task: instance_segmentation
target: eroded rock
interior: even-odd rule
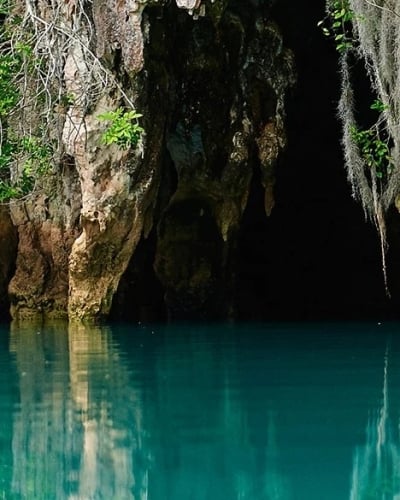
[[[285,144],[284,123],[284,100],[286,91],[294,80],[291,54],[284,49],[279,31],[270,19],[268,2],[248,2],[177,0],[175,4],[164,1],[105,1],[92,4],[85,18],[71,2],[61,8],[66,23],[81,22],[78,41],[66,45],[63,84],[70,100],[61,115],[64,167],[53,170],[53,188],[12,209],[12,215],[19,237],[16,271],[9,287],[13,317],[26,316],[38,313],[82,319],[98,319],[108,315],[119,283],[129,265],[138,243],[156,226],[157,237],[154,267],[164,290],[170,316],[227,317],[232,311],[231,289],[234,277],[234,254],[237,234],[249,194],[250,182],[255,169],[261,169],[265,194],[265,211],[270,214],[273,204],[274,171],[276,160]],[[135,106],[143,115],[142,122],[146,132],[137,149],[124,150],[115,145],[104,146],[101,138],[106,126],[97,116],[127,104]]]
[[[39,196],[29,202],[12,206],[12,215],[13,221],[18,230],[18,250],[15,273],[9,285],[9,293],[11,304],[11,314],[14,319],[21,319],[32,318],[39,315],[57,318],[66,318],[68,306],[69,267],[68,262],[72,244],[78,233],[75,204],[80,204],[74,199],[80,195],[75,184],[73,195],[68,201],[63,198],[61,188],[59,198],[49,199],[46,195]]]

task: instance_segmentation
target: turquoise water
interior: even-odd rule
[[[0,499],[209,500],[306,500],[377,499],[392,500],[400,498],[400,362],[400,324],[359,324],[267,325],[249,326],[90,327],[61,325],[14,327],[0,330]]]

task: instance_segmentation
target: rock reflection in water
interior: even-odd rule
[[[14,327],[11,334],[11,346],[19,381],[20,401],[13,414],[13,461],[12,498],[76,500],[148,500],[205,500],[221,498],[240,500],[287,500],[291,498],[289,478],[282,473],[282,456],[278,445],[281,435],[277,427],[279,416],[275,408],[251,410],[243,398],[242,375],[236,343],[214,345],[200,332],[190,331],[174,336],[162,331],[153,336],[137,329],[125,330],[119,336],[107,328],[59,324],[45,327]]]
[[[388,346],[385,353],[384,362],[382,400],[380,408],[370,414],[366,430],[366,443],[364,447],[358,447],[354,453],[350,500],[400,500],[400,447],[399,422],[397,417],[397,425],[393,425],[390,414],[389,401],[389,359],[390,351]]]
[[[0,357],[2,425],[0,435],[0,497],[12,500],[215,500],[342,500],[400,500],[399,355],[398,326],[376,330],[360,325],[353,333],[346,328],[275,328],[255,330],[188,325],[158,327],[118,325],[113,328],[56,324],[49,326],[12,327],[11,335],[6,332]],[[369,412],[366,439],[362,432]]]
[[[110,340],[110,333],[107,328],[57,324],[46,328],[39,327],[12,328],[10,350],[15,354],[17,369],[19,374],[20,402],[14,413],[13,442],[14,469],[12,483],[13,494],[18,498],[41,499],[70,499],[119,498],[140,500],[147,497],[147,458],[142,450],[142,407],[140,389],[130,382],[127,368],[120,360],[120,353]]]
[[[20,328],[11,328],[10,351],[15,355],[19,381],[20,402],[14,411],[12,448],[14,465],[13,470],[12,489],[17,498],[38,498],[41,493],[45,499],[50,498],[51,494],[60,495],[64,488],[63,464],[58,457],[63,457],[65,449],[70,449],[70,456],[73,457],[79,446],[79,434],[68,432],[72,425],[73,414],[66,398],[69,384],[68,375],[68,356],[66,332],[50,329],[44,332],[40,325],[31,325]],[[55,357],[54,352],[59,353]]]

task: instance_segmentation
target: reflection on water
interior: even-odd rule
[[[10,350],[15,353],[20,387],[20,402],[14,413],[12,446],[14,463],[12,482],[12,492],[17,498],[36,499],[98,499],[147,499],[147,481],[146,458],[142,448],[142,405],[140,391],[129,383],[129,376],[126,366],[120,363],[119,352],[111,345],[109,329],[78,326],[70,326],[68,331],[62,324],[54,328],[14,329],[11,333]]]
[[[398,349],[394,337],[390,349],[386,347],[391,332],[379,332],[363,326],[353,331],[347,327],[323,326],[197,327],[94,327],[60,324],[47,326],[31,325],[0,332],[7,341],[0,344],[0,407],[2,418],[0,430],[0,498],[38,500],[63,499],[98,500],[331,500],[398,499],[400,494],[399,398]],[[367,441],[363,430],[368,416]]]
[[[383,386],[381,407],[370,415],[366,430],[367,439],[365,446],[357,448],[354,457],[350,500],[367,500],[371,499],[400,500],[400,460],[399,419],[394,426],[390,418],[389,407],[389,345],[385,354],[383,365]]]
[[[70,380],[73,406],[83,430],[83,439],[79,472],[77,476],[77,498],[110,498],[143,499],[147,498],[147,460],[142,442],[142,397],[140,389],[129,383],[129,375],[126,365],[120,361],[120,352],[112,347],[109,330],[105,328],[88,328],[81,325],[69,327]]]

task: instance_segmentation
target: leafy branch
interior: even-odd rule
[[[4,202],[25,197],[31,193],[40,177],[49,171],[53,154],[53,150],[51,144],[43,144],[40,137],[28,136],[21,138],[11,137],[4,142],[0,158],[0,202]],[[10,178],[10,172],[11,168],[13,173],[13,179]]]
[[[351,23],[354,18],[354,13],[350,7],[349,0],[335,0],[327,2],[327,14],[325,18],[317,23],[320,26],[324,35],[334,40],[336,49],[339,53],[343,53],[354,46],[354,40],[352,34],[352,28]]]
[[[382,138],[386,135],[381,129],[379,119],[373,126],[367,129],[359,129],[357,126],[353,125],[350,130],[352,138],[359,149],[361,157],[368,168],[370,168],[377,178],[381,179],[386,175],[390,174],[394,166],[390,151],[389,141]],[[387,110],[389,107],[376,98],[370,106],[370,109],[381,113]]]
[[[389,173],[393,167],[393,163],[390,154],[390,149],[388,143],[380,138],[379,134],[375,128],[371,128],[366,130],[361,130],[353,127],[351,131],[352,137],[359,148],[361,156],[363,159],[366,165],[374,171],[377,178],[382,179],[385,174]]]
[[[133,110],[126,111],[120,107],[117,110],[104,113],[96,117],[100,120],[110,122],[102,137],[103,144],[108,145],[115,144],[123,149],[127,149],[131,147],[135,148],[138,144],[145,130],[139,125],[139,119],[143,115]]]

